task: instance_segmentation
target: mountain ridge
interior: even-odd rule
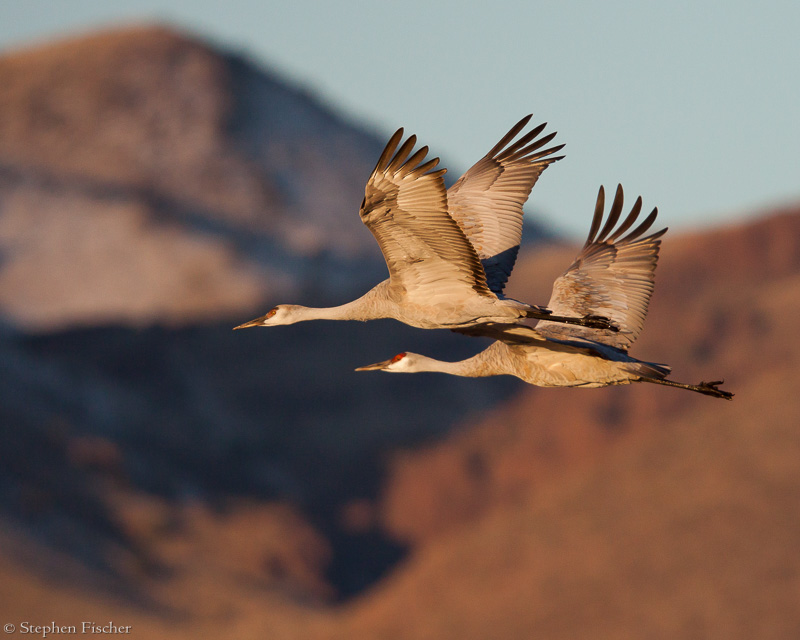
[[[193,637],[353,638],[606,637],[795,638],[800,628],[794,597],[800,587],[798,440],[795,372],[800,358],[795,319],[800,307],[800,212],[796,205],[753,222],[665,238],[650,313],[633,355],[670,363],[678,380],[724,378],[736,397],[732,403],[649,385],[592,390],[535,389],[510,378],[464,379],[441,375],[392,376],[351,371],[406,349],[446,359],[465,358],[486,342],[379,321],[368,323],[317,323],[233,333],[230,327],[263,312],[273,298],[336,303],[380,280],[385,272],[374,241],[354,213],[382,142],[350,126],[240,59],[168,30],[147,27],[81,39],[0,58],[0,135],[0,512],[0,612],[7,621],[113,620],[153,637]],[[508,294],[538,303],[548,300],[553,278],[573,260],[575,248],[546,246],[520,255]]]

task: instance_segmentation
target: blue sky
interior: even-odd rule
[[[82,31],[132,21],[161,20],[198,33],[226,47],[237,50],[320,96],[330,106],[386,136],[400,125],[415,133],[455,171],[464,170],[484,153],[517,119],[529,112],[558,130],[568,157],[545,172],[531,200],[555,228],[578,237],[587,231],[598,185],[622,182],[630,201],[641,193],[646,207],[658,205],[663,223],[675,228],[694,228],[738,220],[767,208],[800,199],[800,2],[650,2],[497,1],[493,2],[376,2],[248,1],[130,0],[123,2],[85,0],[55,1],[4,2],[0,10],[0,48],[5,50]]]

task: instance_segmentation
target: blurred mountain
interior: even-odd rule
[[[800,357],[794,322],[800,307],[800,209],[776,213],[751,224],[692,235],[667,235],[647,327],[632,353],[673,364],[675,379],[693,382],[722,376],[737,397],[730,403],[678,390],[644,385],[594,390],[539,389],[520,385],[492,390],[493,380],[463,380],[433,375],[405,376],[350,374],[349,352],[365,341],[379,358],[402,346],[444,357],[463,357],[452,347],[423,342],[427,334],[376,323],[328,336],[345,348],[332,354],[312,328],[285,328],[299,334],[258,332],[212,347],[213,328],[145,330],[132,348],[158,363],[133,368],[134,354],[90,345],[98,331],[105,344],[132,339],[128,329],[95,329],[16,340],[13,405],[4,397],[5,507],[0,564],[5,577],[0,610],[7,619],[98,615],[157,634],[239,636],[269,628],[275,637],[343,638],[347,637],[452,638],[525,637],[534,628],[553,638],[614,637],[794,638],[800,627],[795,603],[799,586],[800,412],[793,379]],[[522,260],[515,294],[540,298],[575,250],[550,247]],[[49,363],[26,396],[25,362]],[[63,396],[44,384],[60,374],[74,383]],[[260,424],[241,409],[259,400]],[[329,604],[337,591],[352,598],[342,605]],[[268,340],[259,360],[246,355]],[[431,443],[431,423],[443,429]],[[207,358],[215,367],[196,367]]]
[[[207,319],[252,309],[267,297],[300,290],[309,285],[337,296],[381,275],[376,244],[355,213],[367,178],[383,142],[339,118],[317,100],[237,56],[218,51],[195,39],[165,28],[148,26],[102,33],[3,56],[0,60],[0,250],[0,309],[18,325],[48,327],[114,321],[142,323]]]
[[[800,291],[796,286],[800,265],[800,210],[790,209],[775,212],[756,223],[678,237],[668,232],[662,245],[655,287],[645,328],[630,353],[639,358],[673,365],[671,378],[689,383],[723,378],[737,395],[734,402],[715,407],[719,416],[736,417],[737,408],[749,401],[744,385],[754,384],[761,375],[775,376],[778,371],[791,384],[790,368],[794,365],[793,307],[800,302]],[[398,537],[411,541],[425,539],[481,511],[480,504],[513,499],[518,487],[532,485],[577,462],[583,465],[630,432],[649,430],[654,420],[672,420],[686,412],[708,407],[707,398],[698,394],[665,392],[651,384],[597,391],[574,389],[540,389],[529,386],[509,405],[493,413],[460,438],[395,461],[387,488],[385,518]],[[508,293],[520,299],[547,300],[553,281],[571,261],[571,252],[555,247],[527,254],[516,268]],[[446,488],[442,477],[427,477],[426,469],[449,469]],[[430,484],[442,490],[428,490],[421,498],[417,487]]]
[[[0,529],[0,611],[5,622],[78,624],[83,620],[111,620],[144,637],[352,638],[625,637],[793,638],[798,636],[800,452],[794,373],[800,359],[794,311],[800,310],[800,209],[765,213],[757,223],[665,239],[649,320],[632,354],[673,365],[675,380],[724,379],[737,396],[731,404],[679,390],[641,385],[599,390],[536,389],[507,378],[472,380],[436,375],[356,374],[352,368],[409,349],[449,360],[466,357],[486,344],[447,333],[418,331],[392,322],[318,323],[232,333],[233,324],[253,317],[275,300],[340,303],[386,276],[377,246],[355,213],[382,142],[334,115],[317,100],[244,61],[170,29],[142,27],[95,35],[0,57]],[[575,248],[550,246],[522,253],[509,294],[538,302],[547,300],[553,278],[571,262]]]
[[[352,609],[350,636],[421,638],[526,637],[533,630],[547,638],[795,638],[800,630],[800,618],[794,605],[800,586],[800,557],[795,542],[800,534],[800,408],[795,393],[800,351],[795,319],[800,308],[800,208],[793,208],[748,225],[686,236],[666,235],[648,322],[632,353],[649,360],[673,364],[673,379],[695,382],[722,378],[737,397],[729,403],[690,393],[645,385],[595,390],[525,388],[513,398],[438,444],[395,456],[384,487],[381,519],[394,536],[420,550],[379,590]],[[571,252],[552,249],[527,258],[515,273],[516,296],[541,299],[553,278],[568,264]]]
[[[365,184],[385,141],[337,116],[325,104],[239,56],[217,50],[195,38],[155,25],[101,33],[3,56],[0,65],[0,310],[15,323],[46,328],[103,322],[182,323],[249,311],[265,300],[285,295],[343,300],[385,277],[378,246],[357,215]]]
[[[349,300],[385,277],[386,269],[374,239],[356,215],[366,181],[384,142],[343,120],[314,98],[238,57],[168,28],[145,26],[97,34],[4,56],[0,63],[0,444],[8,461],[0,470],[0,509],[42,545],[68,555],[125,591],[130,568],[157,576],[166,566],[147,542],[149,526],[184,531],[182,513],[198,504],[216,514],[243,502],[260,514],[263,500],[269,513],[244,518],[273,530],[275,540],[306,530],[320,552],[276,541],[276,556],[264,560],[278,584],[312,599],[344,595],[365,587],[404,553],[402,547],[378,533],[364,533],[386,450],[441,435],[468,411],[487,407],[513,388],[513,381],[493,381],[480,393],[465,393],[455,380],[433,388],[420,379],[401,382],[401,395],[387,378],[354,374],[353,369],[407,343],[466,356],[468,348],[454,336],[376,325],[301,326],[275,332],[231,332],[232,326],[261,312],[280,299],[324,305]],[[130,524],[141,516],[150,525]]]

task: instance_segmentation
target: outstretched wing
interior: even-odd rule
[[[412,135],[400,146],[404,131],[400,128],[389,141],[367,183],[360,214],[362,220],[376,238],[386,261],[390,274],[390,284],[394,289],[401,288],[409,298],[431,303],[444,302],[455,297],[479,294],[494,297],[488,287],[480,260],[462,231],[447,211],[447,197],[442,176],[446,169],[436,169],[438,158],[424,161],[429,148],[423,147],[410,155],[417,139]]]
[[[654,285],[654,277],[662,235],[666,232],[666,228],[642,238],[657,218],[657,208],[653,210],[642,223],[627,235],[623,236],[635,223],[642,209],[642,201],[639,197],[625,220],[614,230],[623,208],[623,190],[619,184],[606,222],[602,227],[604,204],[604,188],[600,187],[593,220],[588,238],[582,250],[567,271],[555,281],[552,296],[547,306],[554,314],[575,316],[598,315],[611,319],[619,328],[618,332],[590,329],[579,326],[569,326],[547,321],[540,322],[535,328],[545,336],[562,339],[577,336],[600,342],[625,350],[635,341],[641,331]]]
[[[501,294],[515,263],[521,239],[523,222],[523,206],[539,176],[551,164],[565,156],[552,156],[565,145],[559,145],[539,151],[555,137],[555,132],[539,137],[547,123],[540,124],[516,141],[512,142],[528,123],[532,116],[528,115],[519,122],[480,160],[463,175],[447,192],[449,213],[459,225],[481,259],[490,289],[497,295]]]

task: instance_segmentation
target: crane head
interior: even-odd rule
[[[416,354],[408,352],[402,352],[388,360],[356,368],[355,371],[364,371],[379,370],[391,372],[412,372]]]
[[[234,330],[239,329],[253,327],[287,325],[298,321],[299,318],[295,317],[294,310],[298,307],[295,305],[284,305],[276,306],[264,315],[238,326],[234,327]]]

